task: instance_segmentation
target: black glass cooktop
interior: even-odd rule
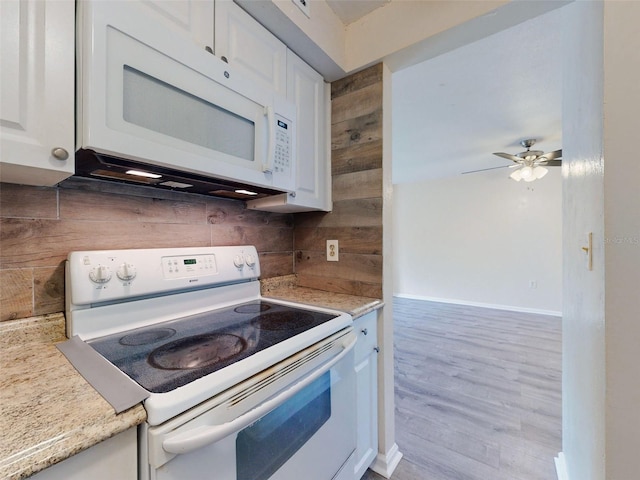
[[[98,352],[150,392],[161,393],[170,391],[301,333],[337,317],[336,315],[297,308],[264,301],[254,301],[133,330],[103,337],[87,342]]]

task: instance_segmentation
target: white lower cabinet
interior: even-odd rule
[[[378,351],[377,336],[377,312],[374,311],[354,320],[354,327],[358,335],[358,340],[355,347],[355,367],[357,387],[356,393],[357,399],[356,413],[357,419],[357,431],[356,458],[354,470],[354,479],[359,480],[377,456],[378,444],[377,393],[377,355]]]
[[[44,470],[29,478],[33,480],[124,480],[137,480],[138,476],[137,467],[137,428],[131,428]]]

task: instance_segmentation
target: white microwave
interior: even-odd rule
[[[220,59],[153,22],[136,2],[78,1],[78,33],[77,174],[107,179],[244,199],[295,190],[296,106],[276,94],[258,88]]]

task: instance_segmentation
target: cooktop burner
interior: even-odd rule
[[[239,305],[210,311],[88,341],[99,353],[150,392],[161,393],[170,391],[241,360],[337,317],[336,315],[258,300]]]
[[[170,328],[158,328],[144,331],[123,336],[119,341],[123,345],[134,346],[139,345],[143,345],[156,342],[162,340],[167,339],[175,335],[176,331]]]
[[[234,311],[238,313],[257,313],[269,310],[271,306],[263,302],[259,303],[253,303],[241,305],[235,308],[234,307]]]
[[[189,337],[166,344],[153,351],[149,356],[149,362],[152,366],[163,369],[189,369],[202,367],[230,359],[245,350],[248,344],[244,338],[231,334],[222,334],[214,333]]]

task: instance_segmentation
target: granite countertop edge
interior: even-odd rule
[[[89,385],[54,345],[66,339],[64,314],[60,313],[0,322],[0,362],[2,373],[0,380],[0,400],[2,404],[2,425],[3,437],[0,443],[0,480],[18,480],[26,478],[145,421],[146,413],[141,403],[119,414]]]
[[[328,308],[349,313],[354,320],[372,311],[378,310],[384,306],[384,302],[380,299],[355,295],[325,291],[314,288],[306,287],[298,285],[295,274],[261,281],[261,295],[266,298],[289,301],[307,305]]]
[[[3,373],[0,379],[0,398],[3,405],[2,429],[5,435],[0,445],[0,480],[18,480],[26,478],[145,421],[146,413],[141,403],[117,415],[113,409],[84,379],[57,349],[55,344],[65,340],[65,314],[58,313],[0,322],[0,363]],[[265,297],[347,312],[355,319],[382,307],[384,303],[379,299],[325,291],[297,285],[295,274],[261,281],[261,293]]]

